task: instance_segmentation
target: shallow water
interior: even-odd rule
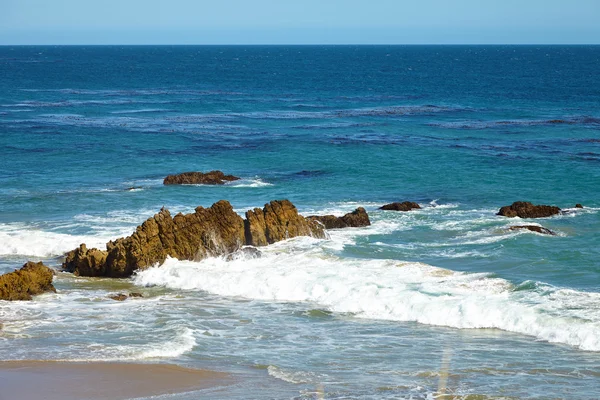
[[[130,232],[164,205],[173,212],[187,212],[226,198],[239,213],[274,199],[289,198],[303,214],[342,214],[363,205],[371,215],[372,227],[330,231],[329,240],[298,238],[262,249],[263,257],[232,260],[210,259],[197,263],[172,260],[127,280],[77,278],[62,272],[55,277],[58,294],[46,294],[29,303],[0,303],[0,359],[104,360],[157,361],[228,371],[245,378],[241,385],[204,391],[214,398],[436,398],[441,392],[485,398],[594,398],[600,390],[600,212],[600,135],[599,46],[533,46],[147,47],[0,47],[0,88],[0,271],[6,272],[33,258],[59,268],[62,254],[84,242],[93,247]],[[217,187],[161,185],[165,175],[182,171],[216,169],[240,176],[243,180]],[[495,215],[499,207],[519,200],[560,206],[568,211],[565,215],[529,221],[507,219]],[[407,213],[376,210],[385,202],[415,200],[424,208]],[[538,224],[557,232],[556,237],[507,229],[514,224]],[[106,296],[125,291],[143,292],[145,298],[116,302]],[[199,392],[174,396],[195,399]]]

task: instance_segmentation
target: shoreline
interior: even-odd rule
[[[188,392],[214,387],[232,384],[234,380],[229,374],[221,372],[188,368],[170,364],[155,364],[106,362],[79,362],[29,360],[25,361],[0,361],[0,399],[33,398],[43,398],[47,400],[67,400],[86,399],[90,400],[111,399],[127,399]]]

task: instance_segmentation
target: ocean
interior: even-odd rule
[[[0,273],[12,271],[28,260],[42,260],[59,271],[63,254],[82,243],[103,248],[106,241],[127,235],[164,206],[174,214],[228,199],[239,214],[275,199],[290,199],[302,214],[342,214],[365,206],[373,225],[330,231],[328,239],[296,238],[265,247],[261,258],[209,259],[199,262],[171,260],[126,279],[81,278],[61,271],[53,279],[58,293],[42,294],[30,302],[0,302],[0,359],[157,362],[229,372],[240,380],[234,385],[157,398],[290,399],[433,399],[437,398],[476,399],[592,399],[600,390],[600,46],[0,46]],[[167,174],[216,169],[243,179],[220,186],[163,186]],[[519,200],[559,206],[565,214],[530,221],[496,216],[500,207]],[[423,208],[404,213],[377,209],[393,201],[417,201]],[[537,224],[558,233],[554,236],[509,229],[510,225]],[[117,303],[107,296],[130,290],[145,296]]]

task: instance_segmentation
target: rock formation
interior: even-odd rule
[[[325,233],[322,226],[315,221],[309,220],[298,214],[296,207],[286,199],[281,201],[272,201],[265,205],[263,209],[257,208],[246,212],[245,229],[246,244],[253,246],[263,246],[294,237],[299,236],[312,236],[318,238],[325,238]]]
[[[105,250],[89,249],[84,244],[68,253],[62,268],[77,275],[90,276],[128,277],[136,270],[163,263],[167,257],[197,261],[210,256],[226,255],[239,250],[245,245],[262,246],[297,236],[311,236],[324,239],[325,235],[322,225],[307,219],[298,214],[294,205],[287,200],[273,201],[265,205],[263,209],[256,208],[247,212],[245,220],[235,213],[229,202],[222,200],[207,208],[197,207],[194,213],[184,215],[180,213],[172,217],[168,210],[164,209],[141,224],[131,236],[108,242]]]
[[[233,181],[238,180],[241,178],[231,175],[226,175],[221,171],[216,170],[205,173],[199,172],[185,172],[180,174],[168,175],[163,182],[164,185],[185,184],[198,184],[217,185],[221,185],[228,181]]]
[[[547,217],[561,213],[561,209],[555,206],[541,205],[534,205],[529,202],[518,201],[509,206],[505,206],[500,209],[497,215],[508,217],[533,218],[540,218]]]
[[[421,208],[418,203],[414,202],[405,201],[403,202],[396,202],[384,205],[378,209],[384,210],[403,211],[409,211],[413,209],[419,209]]]
[[[36,263],[29,261],[19,270],[0,276],[0,300],[31,300],[32,296],[46,292],[57,292],[52,284],[54,272],[41,262]]]
[[[523,229],[528,230],[542,234],[551,235],[556,235],[556,233],[549,229],[540,226],[532,225],[522,225],[518,226],[510,226],[509,229],[512,230],[519,230]]]
[[[351,227],[360,227],[369,226],[371,223],[368,215],[363,207],[360,207],[350,213],[348,213],[341,217],[337,217],[333,215],[313,216],[306,217],[307,219],[320,222],[327,229],[333,229]]]
[[[173,218],[168,210],[164,209],[138,226],[131,236],[108,242],[106,252],[95,249],[87,251],[85,245],[68,253],[63,268],[68,271],[83,276],[129,277],[135,269],[144,269],[156,264],[162,264],[168,256],[184,260],[200,260],[208,256],[226,254],[236,250],[245,243],[243,219],[235,213],[227,201],[222,200],[214,204],[209,208],[197,207],[194,213],[184,215],[180,213]]]

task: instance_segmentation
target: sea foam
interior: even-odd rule
[[[193,262],[168,259],[163,266],[142,271],[134,277],[134,283],[145,286],[158,285],[181,290],[200,290],[224,296],[280,302],[309,302],[334,312],[351,314],[358,318],[379,319],[397,321],[414,321],[425,324],[467,329],[492,328],[529,335],[541,340],[566,344],[585,350],[600,351],[600,294],[571,291],[539,284],[530,290],[518,290],[509,281],[481,273],[461,273],[425,264],[388,260],[337,258],[322,251],[317,241],[300,239],[273,246],[265,251],[262,258],[236,260],[229,262],[216,258]],[[582,298],[591,305],[583,310],[573,308]],[[298,242],[305,244],[298,248]]]

